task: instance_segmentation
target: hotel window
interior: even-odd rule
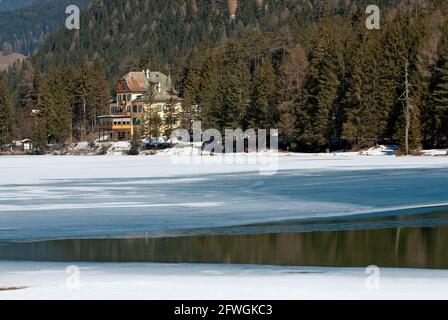
[[[118,132],[118,139],[120,140],[124,140],[126,137],[126,132]]]
[[[127,101],[130,102],[132,98],[131,94],[128,94],[127,97]]]

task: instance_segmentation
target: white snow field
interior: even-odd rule
[[[21,262],[7,262],[0,262],[0,288],[23,287],[23,289],[0,291],[0,299],[76,299],[142,299],[155,300],[170,299],[215,300],[228,299],[233,300],[254,299],[266,300],[339,299],[448,299],[448,270],[398,269],[379,269],[378,278],[360,268],[277,267],[273,266],[233,265],[167,264],[79,264],[73,267],[63,263]]]
[[[221,173],[258,172],[260,166],[252,164],[228,164],[219,162],[208,164],[203,162],[198,164],[187,164],[189,157],[175,159],[176,162],[185,162],[181,164],[173,164],[171,155],[157,155],[153,156],[8,156],[0,157],[0,184],[8,184],[34,182],[53,179],[110,178],[171,177],[189,175],[205,175]],[[351,153],[347,154],[342,153],[338,154],[278,154],[278,171],[287,170],[355,170],[448,167],[448,157],[416,157],[374,156],[364,156]]]

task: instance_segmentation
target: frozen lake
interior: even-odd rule
[[[223,226],[229,232],[242,226],[264,224],[262,232],[270,232],[266,225],[320,219],[346,218],[355,215],[370,217],[389,215],[399,215],[440,211],[448,205],[448,158],[342,157],[292,157],[280,157],[277,175],[261,176],[256,169],[242,165],[211,167],[200,165],[174,166],[167,157],[12,157],[0,159],[0,174],[4,177],[0,183],[0,240],[23,240],[104,237],[172,236],[222,233]]]
[[[276,175],[262,176],[256,171],[243,166],[222,168],[177,168],[169,162],[169,158],[96,157],[89,159],[72,157],[68,158],[60,157],[19,158],[0,159],[1,171],[9,178],[0,183],[0,240],[138,236],[147,234],[161,236],[166,235],[195,234],[195,230],[212,234],[216,228],[359,215],[389,215],[440,210],[448,204],[448,162],[437,159],[420,167],[410,161],[391,157],[365,158],[357,161],[371,164],[370,168],[350,166],[351,159],[315,159],[324,163],[319,167],[313,167],[306,163],[307,159],[280,159],[280,170]]]
[[[261,176],[258,168],[250,165],[174,165],[167,156],[140,157],[0,157],[0,288],[13,290],[0,291],[0,299],[57,299],[134,298],[145,299],[184,298],[186,294],[192,299],[257,299],[293,299],[336,298],[345,299],[442,298],[446,296],[446,270],[410,269],[388,269],[383,267],[448,268],[446,253],[448,246],[448,157],[368,157],[335,155],[305,156],[279,156],[277,174]],[[365,267],[372,264],[382,267],[380,287],[372,290],[367,284],[369,277]],[[67,267],[72,264],[80,273],[80,288],[67,288]],[[332,268],[356,265],[359,269]],[[130,263],[143,261],[173,263]],[[31,260],[35,262],[9,261],[4,260]]]

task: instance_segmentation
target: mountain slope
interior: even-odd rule
[[[0,11],[9,11],[17,9],[23,7],[27,6],[36,1],[37,0],[0,0]]]
[[[236,1],[194,0],[93,0],[92,4],[82,12],[81,30],[74,32],[61,27],[49,36],[33,59],[45,78],[62,78],[50,84],[55,100],[59,100],[59,85],[69,71],[77,75],[79,69],[98,70],[98,78],[103,78],[103,69],[111,85],[126,72],[148,68],[169,72],[185,102],[181,121],[188,126],[197,115],[207,128],[279,128],[285,143],[295,150],[319,151],[369,147],[377,143],[392,142],[403,145],[406,138],[414,151],[422,145],[443,146],[448,139],[448,101],[445,88],[448,71],[448,24],[444,26],[447,17],[446,2],[438,0],[382,0],[380,30],[367,30],[365,9],[372,0],[240,0]],[[401,101],[405,73],[414,89],[411,98],[415,107],[412,115],[404,116]],[[18,80],[28,77],[26,72],[10,72],[10,88],[18,88]],[[16,101],[26,101],[26,94],[15,93]],[[46,129],[55,132],[50,120]],[[83,92],[75,88],[70,90],[81,96]]]
[[[106,62],[106,69],[109,79],[133,68],[140,68],[151,58],[158,68],[162,69],[181,61],[197,48],[200,43],[206,41],[215,46],[230,37],[238,37],[249,30],[256,28],[261,32],[280,34],[282,26],[289,26],[292,36],[306,45],[311,37],[315,22],[322,9],[324,1],[318,0],[191,0],[136,0],[132,1],[118,0],[93,0],[92,5],[82,13],[81,31],[75,32],[61,28],[50,36],[42,47],[38,55],[38,62],[44,66],[66,63],[78,63],[85,58],[100,57]],[[363,0],[349,0],[339,4],[332,4],[332,7],[341,7],[340,13],[344,14],[353,3],[367,2]],[[237,17],[231,19],[233,12]]]
[[[0,12],[0,48],[4,46],[11,47],[13,51],[28,55],[32,54],[39,46],[48,34],[55,30],[59,26],[63,24],[66,18],[65,9],[68,5],[74,4],[75,5],[84,6],[88,4],[90,0],[35,0],[31,5],[10,11]]]

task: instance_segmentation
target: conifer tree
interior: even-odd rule
[[[217,93],[221,75],[220,75],[216,59],[214,55],[209,51],[205,55],[203,66],[201,72],[201,79],[202,85],[199,99],[201,103],[200,105],[201,111],[201,119],[203,123],[203,128],[206,129],[213,128],[217,128],[217,122],[216,115],[218,107],[216,103],[217,99]]]
[[[398,117],[397,115],[393,134],[393,138],[399,142],[401,151],[408,155],[412,150],[417,150],[421,148],[421,114],[420,110],[423,96],[427,90],[428,80],[422,72],[423,67],[420,55],[423,41],[429,34],[426,28],[427,22],[424,16],[416,17],[408,10],[400,16],[398,20],[401,26],[404,50],[400,54],[401,59],[400,82],[398,89],[397,107]]]
[[[144,101],[142,123],[142,130],[143,138],[151,139],[152,138],[157,138],[161,136],[162,130],[163,120],[160,116],[159,112],[159,108],[154,102],[154,85],[150,84],[146,93],[144,97]]]
[[[93,63],[92,70],[90,73],[89,90],[88,98],[90,107],[88,110],[88,115],[90,123],[90,128],[91,132],[95,132],[97,128],[95,128],[97,117],[107,112],[108,112],[108,107],[111,101],[110,87],[107,80],[101,63],[99,59],[95,59]]]
[[[38,109],[44,123],[46,130],[46,139],[47,143],[58,143],[59,129],[58,123],[59,121],[57,114],[57,101],[55,97],[51,91],[51,80],[48,75],[41,83],[40,94],[40,100],[38,104]]]
[[[302,129],[299,138],[302,142],[308,145],[313,145],[320,149],[324,147],[330,148],[332,140],[335,135],[335,121],[336,101],[340,83],[339,74],[342,62],[342,52],[336,35],[333,31],[333,25],[328,10],[325,6],[322,19],[319,25],[310,60],[309,71],[305,81],[304,92],[304,98],[299,107],[299,114]]]
[[[266,58],[263,58],[255,70],[252,85],[251,103],[249,110],[248,122],[250,127],[256,129],[272,129],[275,123],[278,115],[276,99],[277,90],[276,81],[276,77],[274,69],[270,60]]]
[[[25,138],[30,138],[32,134],[32,116],[33,102],[32,98],[33,90],[33,76],[34,71],[31,62],[25,62],[22,67],[20,74],[20,80],[17,85],[16,94],[16,104],[18,128],[20,130],[19,135]]]
[[[71,128],[72,130],[72,100],[70,89],[72,88],[69,83],[70,79],[68,70],[65,68],[59,68],[57,69],[53,69],[48,72],[44,80],[45,85],[44,88],[48,93],[41,91],[43,101],[45,101],[45,118],[47,125],[47,132],[53,141],[59,143],[65,143],[69,141],[72,133]]]
[[[251,25],[256,24],[256,23],[260,17],[260,9],[259,2],[256,0],[239,0],[238,3],[238,7],[236,13],[237,18],[242,21],[245,25]]]
[[[282,62],[280,69],[280,78],[279,101],[278,105],[279,117],[278,126],[280,135],[283,136],[284,141],[287,146],[291,143],[296,132],[296,121],[295,116],[296,112],[295,108],[297,99],[299,98],[302,92],[304,80],[308,66],[308,60],[304,49],[298,44],[291,48],[286,48],[284,54],[286,55]]]
[[[11,143],[12,141],[14,114],[14,112],[11,98],[11,94],[2,73],[0,73],[0,148],[4,147]]]
[[[387,119],[380,95],[384,93],[377,91],[380,85],[379,72],[379,67],[382,58],[379,43],[379,34],[366,31],[364,25],[359,28],[355,29],[357,39],[350,50],[350,63],[347,67],[346,91],[342,102],[344,110],[343,138],[352,146],[356,149],[373,146],[384,133],[386,125]]]
[[[220,78],[214,102],[214,108],[212,116],[216,125],[214,128],[220,129],[223,133],[225,129],[232,128],[238,128],[242,126],[249,100],[250,81],[247,63],[243,58],[241,54],[241,48],[235,42],[228,42],[226,46],[221,58],[219,69],[220,74]]]
[[[78,139],[84,140],[86,139],[88,122],[89,98],[89,94],[91,82],[88,64],[85,59],[82,63],[76,76],[76,83],[77,87],[76,92],[76,100],[73,117],[74,119],[74,128],[76,128],[76,135]]]
[[[33,100],[32,118],[32,130],[33,152],[37,154],[43,154],[45,151],[48,143],[47,126],[45,116],[45,105],[42,98],[43,94],[42,95],[43,87],[39,69],[35,68],[33,83],[32,102]]]
[[[187,74],[185,82],[184,91],[184,100],[182,104],[181,121],[181,127],[190,131],[191,131],[192,121],[195,120],[200,120],[201,96],[201,73],[200,62],[191,60],[189,65],[187,69]]]
[[[166,106],[166,111],[163,120],[164,131],[165,136],[169,138],[174,130],[177,129],[180,111],[177,105],[179,105],[178,104],[175,98],[176,94],[173,89],[172,89],[167,92],[170,96],[170,100]]]
[[[447,145],[448,131],[448,23],[446,23],[443,28],[442,37],[438,51],[438,60],[434,72],[432,83],[432,89],[430,99],[432,115],[434,120],[432,122],[434,133],[433,139],[435,145]]]

